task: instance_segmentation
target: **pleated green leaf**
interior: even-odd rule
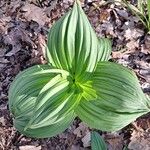
[[[97,132],[93,131],[91,135],[91,149],[94,150],[107,150],[107,146],[104,140]]]
[[[51,73],[50,66],[46,65],[38,65],[27,69],[19,74],[12,83],[9,90],[9,105],[10,109],[16,117],[17,116],[23,114],[25,113],[23,112],[27,112],[33,109],[33,104],[34,106],[36,96],[40,93],[39,92],[43,87],[51,78],[55,76],[55,74],[53,73]]]
[[[58,21],[57,21],[51,29],[48,38],[48,42],[47,57],[49,62],[54,66],[58,68],[61,68],[68,71],[74,76],[78,79],[78,76],[82,75],[86,72],[92,72],[95,68],[97,64],[98,61],[103,60],[108,60],[110,54],[111,48],[111,43],[107,40],[109,39],[98,39],[80,5],[76,1],[73,8],[71,11],[70,11],[65,15]]]
[[[62,101],[62,99],[58,100],[58,104],[55,104],[55,101],[52,100],[48,103],[53,104],[53,111],[61,102],[63,103],[57,108],[62,110],[62,106],[66,108],[61,111],[62,115],[61,113],[60,117],[63,117],[54,122],[54,120],[47,121],[44,117],[45,115],[48,116],[50,111],[52,111],[51,109],[48,109],[49,105],[46,108],[45,104],[47,105],[46,101],[48,96],[49,99],[51,95],[55,96],[57,91],[58,92],[56,98],[60,98],[61,94],[58,90],[59,89],[63,89],[65,92],[65,85],[66,87],[65,81],[68,84],[67,80],[66,80],[68,73],[65,71],[57,69],[53,69],[48,65],[38,65],[25,70],[19,74],[13,82],[10,88],[9,93],[9,106],[11,111],[15,117],[14,120],[15,127],[26,135],[36,137],[49,137],[59,133],[63,131],[67,128],[74,118],[74,113],[72,109],[67,110],[66,104],[68,100],[70,100],[71,97],[73,92],[70,92],[70,93],[68,97],[70,97],[63,102]],[[29,128],[29,124],[34,117],[38,117],[36,121],[37,125],[34,126],[32,130]],[[36,110],[36,109],[40,107],[41,105],[41,114],[39,114]],[[54,88],[55,85],[55,91],[50,89],[52,87]],[[72,103],[71,102],[69,106],[73,107]],[[39,119],[43,124],[38,123]],[[36,111],[37,115],[37,116],[33,113]],[[44,125],[45,120],[48,122]],[[64,86],[59,85],[64,83]],[[48,95],[51,91],[52,94]],[[59,128],[56,132],[57,127],[59,127]],[[77,95],[73,97],[77,98]],[[65,110],[66,110],[66,113],[63,113]],[[51,90],[50,92],[48,91]]]
[[[60,120],[56,123],[49,125],[37,128],[31,129],[31,128],[26,128],[27,123],[28,124],[32,116],[30,115],[26,115],[19,117],[21,118],[16,118],[14,121],[14,125],[18,131],[19,131],[23,134],[29,137],[44,138],[55,136],[60,133],[67,129],[70,125],[74,119],[75,117],[75,116],[74,112],[70,112],[70,113],[66,115],[66,117],[62,120]],[[25,130],[24,130],[25,128],[27,129]]]
[[[66,118],[68,114],[72,113],[75,110],[73,110],[79,102],[80,98],[80,94],[76,94],[74,88],[73,90],[72,85],[69,85],[69,81],[61,76],[62,75],[58,75],[55,77],[46,84],[40,92],[38,97],[37,98],[35,105],[33,116],[27,127],[32,128],[37,128],[49,125],[54,124]]]
[[[108,61],[109,60],[112,48],[111,49],[112,46],[111,41],[108,39],[104,38],[100,38],[98,44],[99,48],[98,55],[98,61]]]
[[[150,111],[150,107],[149,106],[150,102],[149,101],[143,93],[138,82],[137,78],[133,72],[126,68],[120,65],[114,63],[106,62],[100,62],[98,65],[96,70],[93,76],[93,88],[97,93],[97,99],[92,101],[87,101],[87,100],[83,98],[80,102],[80,103],[76,109],[76,114],[91,127],[93,128],[100,129],[106,131],[115,131],[120,129],[124,127],[133,121],[140,116]]]

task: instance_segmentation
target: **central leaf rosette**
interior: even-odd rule
[[[91,26],[78,1],[74,5],[73,9],[70,11],[54,24],[50,31],[48,38],[47,56],[48,64],[46,65],[39,65],[31,67],[20,73],[15,79],[11,85],[9,91],[9,107],[14,117],[14,126],[22,133],[31,137],[50,137],[58,134],[65,130],[72,122],[76,116],[87,123],[90,127],[107,131],[115,131],[120,129],[127,125],[138,117],[148,112],[149,112],[149,99],[143,93],[141,89],[136,76],[133,72],[122,66],[108,61],[111,51],[111,44],[109,40],[104,38],[97,38],[97,37]]]

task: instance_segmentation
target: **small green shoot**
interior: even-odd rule
[[[97,132],[93,131],[91,134],[91,149],[94,150],[107,150],[107,146],[104,140]]]

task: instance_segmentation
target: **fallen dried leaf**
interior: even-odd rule
[[[134,130],[132,134],[132,137],[130,138],[131,142],[129,143],[128,148],[134,150],[149,150],[150,146],[150,133],[146,132],[142,132],[138,130],[139,131],[135,130]]]
[[[134,41],[136,40],[132,40],[126,44],[126,46],[128,49],[129,50],[134,50],[139,47],[139,40]]]
[[[1,126],[5,126],[5,120],[3,116],[1,117],[0,118],[0,124]]]
[[[128,28],[125,32],[125,35],[124,35],[127,41],[128,40],[130,39],[131,40],[136,39],[142,36],[143,36],[144,32],[143,30],[137,29]]]
[[[42,58],[46,58],[46,47],[45,36],[44,36],[40,34],[38,36],[38,47],[39,55],[42,56],[44,57]]]
[[[123,143],[124,145],[123,141],[124,143],[123,135],[119,135],[118,133],[110,133],[112,134],[107,134],[105,137],[106,140],[108,144],[106,145],[108,145],[108,149],[111,150],[122,150],[123,148]]]
[[[47,21],[48,21],[48,17],[46,15],[44,11],[45,10],[41,8],[34,5],[35,4],[30,4],[26,3],[26,4],[23,8],[22,6],[22,11],[26,12],[25,13],[25,17],[28,21],[32,21],[31,20],[36,22],[40,25],[38,26],[44,26]]]
[[[37,146],[29,145],[24,145],[26,146],[21,146],[20,145],[19,150],[41,150],[41,146],[35,147]]]
[[[29,45],[34,45],[34,44],[29,37],[29,35],[25,29],[24,29],[20,26],[13,28],[12,29],[9,33],[4,36],[4,41],[7,45],[8,44],[12,45],[12,50],[5,55],[6,56],[11,56],[15,54],[16,53],[21,50],[22,44],[21,46],[21,41],[23,41],[27,43],[29,43]]]
[[[72,145],[71,148],[71,150],[80,150],[80,146],[78,145]]]
[[[89,147],[90,145],[91,137],[91,133],[89,132],[87,132],[85,136],[82,138],[83,146],[85,147]]]
[[[88,131],[89,131],[88,127],[85,123],[81,122],[79,125],[79,127],[75,129],[73,133],[76,135],[78,136],[76,137],[82,137],[86,135],[84,134]]]

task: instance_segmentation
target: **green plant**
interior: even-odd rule
[[[130,9],[132,13],[138,17],[148,31],[150,31],[150,0],[137,0],[137,7],[133,5],[128,2],[126,1],[128,0],[122,0],[122,1],[121,3]]]
[[[93,131],[91,135],[91,149],[94,150],[107,150],[107,146],[104,140],[97,132]]]
[[[141,89],[136,76],[132,71],[116,63],[108,62],[111,51],[111,45],[109,39],[98,39],[80,5],[78,0],[77,0],[74,5],[73,9],[66,14],[58,21],[55,24],[51,29],[48,38],[47,59],[49,64],[45,65],[37,65],[27,69],[19,74],[12,83],[9,90],[9,108],[14,117],[14,125],[22,134],[32,137],[37,137],[41,138],[46,137],[50,137],[62,132],[69,126],[76,116],[87,123],[90,127],[107,131],[115,131],[120,129],[127,125],[138,117],[148,112],[149,112],[149,99],[144,94]]]

